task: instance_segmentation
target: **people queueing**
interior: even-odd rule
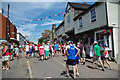
[[[99,61],[102,67],[102,71],[104,71],[104,66],[101,59],[100,48],[100,46],[99,46],[97,41],[94,41],[94,54],[93,61],[92,68],[95,69],[95,64],[94,66],[95,61]]]

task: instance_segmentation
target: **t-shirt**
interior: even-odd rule
[[[56,51],[57,49],[58,51],[58,44],[55,44],[54,46]]]
[[[101,56],[100,51],[100,46],[99,45],[95,45],[94,47],[94,51],[96,51],[96,55],[94,56]]]
[[[26,45],[26,51],[29,51],[29,45]]]
[[[45,45],[45,50],[48,50],[49,52],[49,46],[47,45]]]
[[[74,45],[69,45],[70,47],[68,50],[68,55],[69,53],[68,59],[76,60],[75,53],[75,49]]]

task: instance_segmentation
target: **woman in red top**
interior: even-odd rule
[[[8,72],[9,68],[9,61],[8,63],[9,59],[9,55],[7,43],[8,42],[4,43],[4,47],[2,55],[2,60],[4,64],[3,66],[3,70],[7,70]]]

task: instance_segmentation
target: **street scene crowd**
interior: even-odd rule
[[[43,62],[45,60],[49,60],[49,58],[59,57],[59,56],[61,53],[63,57],[66,57],[66,72],[65,76],[68,77],[69,77],[69,65],[73,67],[73,74],[74,78],[77,76],[79,76],[79,72],[77,71],[79,71],[77,65],[81,64],[85,65],[86,60],[85,62],[86,54],[84,44],[83,42],[79,42],[76,44],[73,43],[73,41],[69,41],[63,44],[61,43],[54,42],[52,43],[48,41],[49,42],[44,43],[44,42],[41,44],[35,44],[33,43],[25,45],[21,45],[19,46],[12,42],[12,43],[3,42],[0,49],[1,49],[2,53],[3,54],[0,54],[1,57],[2,55],[2,70],[4,70],[8,71],[10,69],[9,62],[10,61],[12,62],[14,60],[18,60],[23,57],[21,57],[21,53],[25,53],[25,55],[26,59],[35,58],[40,58],[40,61]],[[107,45],[104,45],[104,51],[102,54],[100,51],[100,47],[98,42],[96,41],[92,42],[94,43],[91,42],[89,48],[89,56],[91,57],[92,61],[92,69],[95,69],[95,64],[94,66],[95,61],[99,61],[102,69],[100,70],[104,71],[105,70],[104,65],[104,60],[108,65],[108,69],[110,70],[112,69],[109,62],[110,58],[107,47]]]

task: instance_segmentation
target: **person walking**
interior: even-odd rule
[[[103,65],[104,67],[104,62],[105,60],[109,67],[107,68],[111,70],[112,70],[111,66],[108,60],[108,57],[110,60],[110,54],[109,56],[107,45],[104,45],[104,52],[102,54],[102,58],[101,56]]]
[[[101,46],[99,46],[97,41],[94,41],[94,54],[92,66],[93,70],[95,68],[95,64],[94,66],[95,61],[99,61],[102,67],[102,71],[104,71],[104,67],[102,61],[101,60],[100,47]]]
[[[80,51],[78,48],[73,45],[73,41],[69,41],[70,44],[66,47],[67,60],[66,63],[66,70],[67,72],[66,77],[69,77],[69,65],[72,65],[73,68],[74,78],[76,77],[76,60],[75,53],[75,49],[79,51]]]
[[[45,49],[45,59],[48,60],[49,56],[49,47],[47,42],[44,49]]]
[[[29,52],[30,48],[29,44],[27,44],[25,49],[26,53],[26,55],[27,57],[25,58],[29,59],[29,54],[30,56]]]
[[[19,57],[19,49],[17,45],[15,47],[15,59],[17,59],[18,61]]]
[[[38,58],[39,57],[38,52],[38,48],[36,44],[35,45],[35,56]]]
[[[44,59],[44,57],[45,53],[44,48],[42,44],[39,48],[40,58],[42,62]]]
[[[58,52],[58,45],[55,41],[54,49],[55,47],[55,56]]]
[[[3,66],[3,70],[7,70],[8,72],[9,68],[9,52],[7,44],[7,42],[5,42],[3,46],[4,46],[3,52],[2,55],[2,60]]]
[[[35,44],[31,44],[31,58],[34,58],[35,55],[34,54],[35,51],[33,50],[35,50],[34,45]]]
[[[90,49],[89,54],[90,58],[93,58],[94,54],[94,50],[93,49],[94,47],[91,41],[90,44],[90,48],[89,46]]]

